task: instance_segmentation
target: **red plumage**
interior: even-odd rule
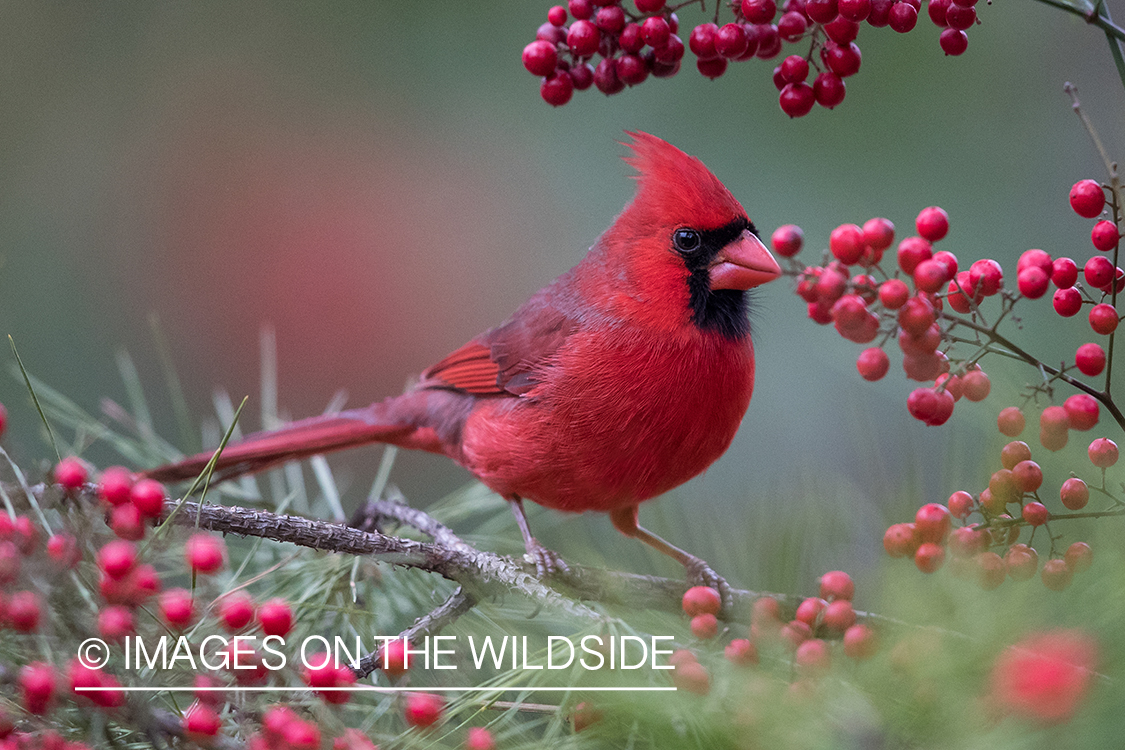
[[[636,196],[577,266],[534,295],[507,322],[479,336],[424,372],[418,384],[405,394],[362,408],[296,422],[277,431],[253,435],[226,448],[217,464],[221,477],[253,472],[281,462],[376,441],[446,454],[514,504],[528,547],[542,569],[557,562],[530,537],[519,501],[522,497],[558,510],[609,512],[618,528],[699,569],[699,561],[636,526],[636,506],[700,474],[727,449],[749,404],[754,382],[754,355],[745,318],[744,290],[777,277],[781,270],[757,238],[742,206],[702,163],[652,135],[633,132],[629,162],[639,172]],[[201,471],[211,454],[202,454],[146,473],[161,480],[187,479]]]

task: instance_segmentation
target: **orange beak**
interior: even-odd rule
[[[781,276],[781,269],[769,251],[757,237],[747,230],[736,240],[727,245],[718,253],[710,267],[710,289],[715,290],[729,289],[734,290],[745,290],[771,281]]]

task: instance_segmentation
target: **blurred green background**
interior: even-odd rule
[[[792,121],[780,111],[768,61],[741,62],[714,83],[699,77],[691,62],[672,80],[652,80],[610,99],[591,89],[557,110],[544,104],[519,55],[550,7],[546,1],[502,3],[3,3],[0,12],[0,332],[13,336],[30,371],[93,412],[103,397],[126,401],[114,354],[123,346],[136,361],[165,435],[176,435],[149,320],[158,316],[194,415],[209,414],[213,387],[252,397],[244,428],[258,427],[259,330],[276,328],[282,406],[292,417],[318,413],[340,388],[355,406],[400,391],[406,379],[514,310],[528,295],[576,262],[632,194],[620,141],[626,129],[647,130],[702,158],[744,204],[763,233],[788,222],[803,225],[812,252],[824,247],[834,225],[887,215],[906,236],[919,209],[936,203],[950,212],[952,230],[942,245],[963,261],[992,256],[1009,269],[1028,247],[1086,258],[1090,223],[1069,211],[1066,193],[1077,178],[1106,176],[1061,87],[1073,81],[1112,156],[1125,155],[1125,99],[1103,36],[1077,19],[1035,2],[983,3],[965,56],[944,58],[927,17],[908,36],[865,26],[859,38],[864,63],[841,107]],[[835,566],[860,571],[877,558],[884,525],[907,518],[920,503],[984,487],[1002,442],[993,421],[1033,373],[994,364],[994,395],[983,404],[961,404],[945,428],[923,428],[903,408],[910,389],[892,353],[892,374],[877,386],[863,382],[853,369],[858,347],[809,322],[786,281],[755,295],[754,328],[760,374],[753,404],[733,448],[705,475],[641,510],[641,521],[712,561],[739,586],[808,592],[816,575]],[[677,575],[675,567],[619,537],[602,517],[568,518],[544,512],[532,520],[546,542],[578,561]],[[1021,341],[1048,361],[1061,361],[1090,336],[1082,320],[1055,321],[1046,299],[1024,311]],[[461,487],[469,476],[437,456],[400,456],[393,479],[417,505]],[[24,463],[50,455],[23,384],[4,372],[0,398],[12,411],[5,447]],[[355,504],[376,472],[377,448],[332,459]],[[1082,458],[1084,441],[1076,439],[1047,473],[1055,488]],[[694,5],[679,12],[687,28],[706,19]],[[87,455],[101,465],[120,459],[96,446]],[[1123,19],[1125,3],[1108,4]]]

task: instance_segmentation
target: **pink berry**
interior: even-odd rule
[[[161,595],[159,602],[161,613],[166,623],[174,628],[182,629],[191,624],[195,616],[194,602],[191,593],[184,589],[177,588],[166,591]]]
[[[97,555],[97,562],[100,569],[112,579],[119,580],[132,571],[137,561],[135,548],[133,544],[124,540],[112,540],[103,545]]]
[[[496,750],[496,744],[491,733],[488,729],[481,727],[470,727],[467,732],[465,744],[465,750]]]
[[[408,724],[415,727],[426,728],[433,726],[440,720],[444,712],[444,700],[439,696],[431,693],[411,692],[406,697],[405,718]]]
[[[1116,310],[1112,305],[1104,303],[1094,305],[1089,314],[1089,322],[1092,329],[1096,333],[1104,335],[1108,335],[1114,331],[1117,327],[1119,322]]]
[[[1068,568],[1069,568],[1075,573],[1082,573],[1089,569],[1092,565],[1093,560],[1092,551],[1088,543],[1082,542],[1074,542],[1067,549],[1064,559]]]
[[[98,629],[101,636],[109,641],[119,641],[135,633],[135,625],[131,608],[120,605],[109,605],[102,608],[98,614]]]
[[[844,224],[835,228],[830,235],[829,248],[834,257],[846,265],[852,265],[858,262],[865,248],[863,229],[853,224]]]
[[[133,504],[144,518],[156,518],[160,516],[163,510],[163,503],[166,497],[165,489],[161,483],[151,479],[145,478],[136,482],[131,489],[130,498]]]
[[[1061,432],[1066,432],[1069,428],[1069,416],[1064,407],[1053,405],[1045,408],[1042,413],[1040,419],[1040,427],[1043,431],[1056,433]]]
[[[827,629],[840,633],[844,632],[856,623],[857,617],[851,601],[843,599],[830,602],[824,612],[823,624]]]
[[[1104,256],[1095,256],[1088,260],[1083,270],[1085,280],[1091,287],[1101,288],[1107,286],[1114,280],[1115,272],[1115,268],[1108,258]]]
[[[1021,410],[1017,407],[1007,407],[1000,411],[998,418],[998,428],[1001,433],[1010,437],[1017,437],[1022,433],[1025,427],[1025,419]]]
[[[868,625],[854,625],[845,632],[843,640],[844,653],[850,658],[857,660],[865,659],[871,657],[877,651],[877,640],[874,632]]]
[[[225,544],[221,538],[210,534],[201,532],[192,535],[185,544],[184,552],[186,560],[191,570],[199,573],[208,574],[216,572],[223,566],[225,555]]]
[[[1094,180],[1086,179],[1075,183],[1071,189],[1069,198],[1071,206],[1076,213],[1085,218],[1094,218],[1100,214],[1105,204],[1105,196],[1101,185]]]
[[[691,617],[701,614],[707,614],[718,615],[722,604],[718,591],[713,588],[705,586],[695,586],[688,589],[683,596],[682,605],[684,612]]]
[[[771,244],[777,254],[786,257],[792,257],[799,253],[801,249],[803,241],[803,232],[798,225],[787,224],[776,229],[771,237]]]
[[[222,598],[219,610],[219,615],[225,629],[231,632],[240,630],[248,625],[254,618],[255,613],[254,600],[250,595],[244,592],[237,592]]]
[[[8,626],[20,633],[32,633],[38,630],[43,610],[39,595],[33,591],[17,591],[9,598],[6,607],[6,618]]]
[[[948,232],[949,226],[948,214],[938,206],[932,206],[922,210],[916,218],[916,228],[919,235],[931,242],[936,242],[945,237]]]
[[[811,628],[815,628],[820,618],[829,604],[823,599],[816,597],[810,597],[803,600],[796,610],[795,615],[795,620],[804,623]]]
[[[929,574],[933,573],[941,568],[945,561],[945,549],[941,545],[927,541],[919,546],[914,556],[915,565],[921,572]]]
[[[819,580],[819,591],[821,598],[837,600],[852,600],[855,590],[855,585],[850,575],[843,571],[830,571],[821,576]]]
[[[969,516],[973,510],[974,502],[973,496],[967,492],[963,491],[957,491],[952,493],[947,502],[947,506],[951,515],[956,518],[963,519]]]
[[[1030,461],[1032,456],[1030,448],[1024,441],[1012,441],[1005,445],[1001,451],[1001,463],[1004,469],[1014,470],[1015,466],[1024,461]]]
[[[974,402],[978,402],[984,400],[990,393],[991,385],[989,377],[981,370],[971,370],[962,377],[962,382],[964,386],[964,395],[967,400]]]
[[[1082,295],[1077,289],[1070,287],[1066,288],[1057,289],[1054,294],[1052,303],[1056,313],[1063,317],[1072,317],[1080,311],[1082,306]]]
[[[1040,526],[1047,522],[1049,515],[1047,508],[1042,503],[1036,502],[1029,502],[1022,508],[1022,516],[1025,521],[1033,526]]]
[[[29,713],[41,715],[46,713],[56,692],[56,678],[54,670],[50,665],[40,662],[33,662],[20,669],[17,680],[23,706]]]
[[[1068,567],[1063,559],[1054,559],[1046,561],[1041,571],[1041,579],[1044,585],[1049,589],[1055,591],[1060,591],[1065,589],[1070,585],[1073,575],[1073,571]]]
[[[1104,351],[1100,345],[1093,343],[1088,343],[1079,346],[1076,352],[1075,363],[1078,369],[1084,374],[1091,377],[1099,375],[1104,369],[1106,362],[1106,356]]]
[[[105,469],[102,473],[98,483],[98,496],[114,507],[129,501],[130,493],[134,480],[132,472],[121,466],[112,466]]]
[[[886,250],[893,242],[895,228],[893,223],[888,219],[877,217],[868,220],[863,226],[865,244],[879,252]]]
[[[899,244],[897,255],[898,264],[905,274],[912,275],[919,264],[923,261],[932,258],[932,246],[927,240],[916,236],[912,236],[903,239]]]
[[[559,6],[554,6],[549,9],[547,14],[548,20],[552,25],[561,27],[566,24],[568,17],[566,8]]]
[[[1063,484],[1060,490],[1060,498],[1063,505],[1070,510],[1080,510],[1086,506],[1089,500],[1089,491],[1088,487],[1084,481],[1078,478],[1073,477],[1066,480]]]
[[[814,638],[805,641],[798,646],[794,655],[794,662],[798,670],[802,672],[818,674],[825,672],[829,669],[831,657],[827,644],[823,640]]]
[[[274,598],[264,603],[258,608],[257,617],[263,632],[267,635],[286,636],[292,628],[293,622],[292,610],[284,599]]]
[[[222,720],[214,708],[204,703],[197,701],[188,707],[184,714],[182,721],[183,729],[188,738],[198,743],[206,744],[207,739],[217,736],[222,726]]]
[[[921,542],[942,543],[951,530],[950,510],[944,505],[936,503],[930,503],[920,507],[916,514],[914,523],[917,536]]]
[[[1050,279],[1048,275],[1040,268],[1036,267],[1030,267],[1018,272],[1017,283],[1020,293],[1030,299],[1037,299],[1043,296],[1047,291]]]
[[[913,523],[898,523],[889,527],[885,533],[883,540],[884,548],[891,557],[902,557],[914,554],[918,547],[919,543]]]
[[[975,293],[979,293],[986,297],[996,294],[1002,285],[1003,275],[1001,267],[995,260],[989,259],[975,261],[970,267],[970,283]]]
[[[724,648],[724,657],[733,664],[741,666],[753,665],[758,663],[758,653],[754,643],[747,639],[741,638],[734,639]]]
[[[718,632],[718,621],[714,614],[704,613],[692,617],[690,624],[690,628],[694,636],[700,639],[710,639],[715,637]]]
[[[543,40],[536,40],[525,46],[522,55],[522,61],[525,68],[534,75],[542,77],[552,75],[557,63],[557,53],[555,45]]]
[[[1107,252],[1116,247],[1120,238],[1116,225],[1111,221],[1103,220],[1096,223],[1091,232],[1091,240],[1096,249],[1100,251]]]
[[[1068,415],[1070,428],[1082,431],[1091,429],[1098,423],[1099,415],[1099,405],[1097,400],[1088,394],[1080,393],[1068,397],[1063,405]]]
[[[881,284],[879,288],[879,300],[888,310],[897,310],[903,307],[910,298],[910,291],[906,284],[900,279],[889,279]]]
[[[86,482],[88,478],[88,469],[84,462],[76,457],[66,457],[61,460],[54,469],[54,477],[56,482],[68,490],[73,491],[80,489]]]
[[[1014,544],[1009,548],[1004,557],[1008,575],[1014,581],[1025,581],[1033,577],[1038,570],[1038,553],[1032,548],[1024,544]]]
[[[1117,462],[1119,455],[1118,448],[1115,442],[1107,438],[1098,438],[1091,442],[1088,447],[1088,455],[1090,460],[1095,466],[1103,469],[1111,467]]]

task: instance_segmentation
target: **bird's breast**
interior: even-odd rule
[[[483,400],[466,421],[462,447],[462,462],[487,484],[504,495],[517,495],[557,509],[572,511],[607,511],[650,499],[701,473],[725,451],[736,432],[750,400],[754,378],[754,359],[749,337],[738,341],[699,332],[677,338],[630,329],[598,334],[576,332],[540,374],[540,383],[526,398]]]

